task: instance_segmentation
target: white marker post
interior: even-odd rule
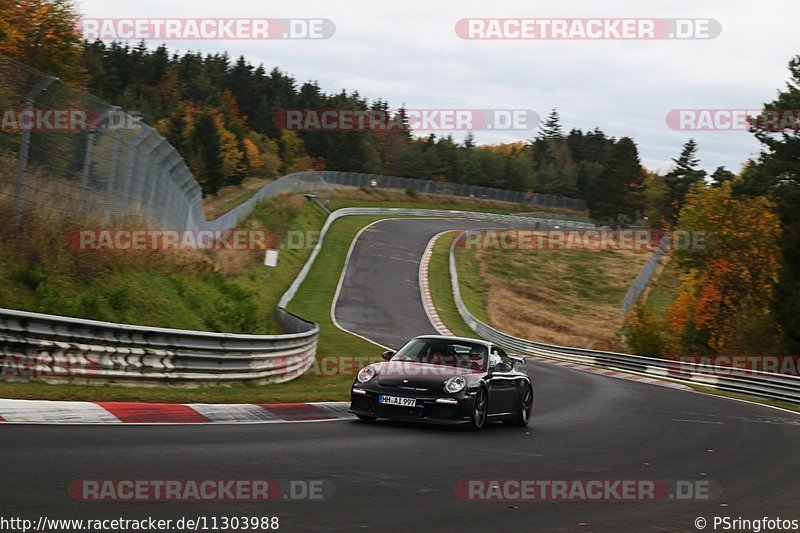
[[[264,263],[267,267],[276,267],[278,260],[278,250],[268,249],[266,251]]]
[[[266,252],[264,262],[265,266],[269,267],[269,277],[271,278],[272,273],[271,269],[277,266],[278,260],[278,250],[268,249]]]

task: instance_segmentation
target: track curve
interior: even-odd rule
[[[339,295],[333,306],[333,313],[339,325],[345,330],[356,333],[382,345],[397,349],[413,336],[438,333],[430,322],[423,307],[419,287],[419,264],[426,246],[435,235],[444,231],[456,229],[473,229],[507,227],[503,223],[455,219],[397,219],[376,222],[364,229],[351,251],[341,284]]]
[[[278,516],[286,531],[351,531],[356,529],[439,531],[694,531],[694,518],[719,516],[800,518],[799,479],[800,416],[755,405],[575,371],[552,365],[531,363],[528,367],[536,382],[537,400],[532,426],[525,430],[494,425],[479,433],[385,422],[369,425],[353,421],[279,425],[132,427],[0,426],[4,455],[2,492],[3,514],[26,517],[124,518],[199,516]],[[448,228],[476,227],[477,222],[409,219],[380,222],[363,233],[354,247],[335,315],[343,327],[392,347],[411,336],[433,331],[422,308],[416,281],[418,262],[431,235]],[[220,478],[320,479],[335,486],[335,496],[323,501],[141,503],[89,503],[70,500],[66,489],[73,480],[87,478],[179,479]],[[711,501],[539,503],[465,502],[454,496],[455,483],[467,478],[604,479],[713,479],[722,488],[721,498]],[[386,317],[393,320],[386,329],[373,325]]]

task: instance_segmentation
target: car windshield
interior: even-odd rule
[[[426,339],[413,339],[404,346],[392,357],[391,361],[413,362],[461,368],[477,371],[484,371],[486,367],[487,347],[481,344],[458,340],[438,339]]]

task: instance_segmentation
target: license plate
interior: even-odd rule
[[[391,396],[379,395],[379,403],[389,405],[393,405],[407,407],[416,407],[416,399],[412,398],[407,398]]]

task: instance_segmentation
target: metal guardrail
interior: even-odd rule
[[[211,221],[206,221],[202,212],[201,204],[193,205],[193,210],[188,219],[190,228],[195,228],[223,230],[233,228],[251,212],[257,203],[280,194],[290,193],[313,192],[321,196],[329,196],[333,189],[340,187],[369,187],[370,179],[375,178],[377,182],[376,188],[399,189],[413,188],[419,192],[452,196],[478,198],[556,207],[571,199],[545,195],[526,195],[520,192],[428,180],[415,179],[333,171],[305,171],[291,174],[280,178],[260,188],[256,194],[224,215]],[[536,213],[509,215],[520,224],[525,220],[555,220],[561,227],[580,228],[595,228],[594,224],[575,217],[554,213]],[[477,196],[471,191],[476,191],[483,196]]]
[[[314,173],[320,175],[327,183],[343,186],[405,190],[412,190],[422,193],[518,203],[527,205],[581,212],[587,211],[587,203],[581,199],[531,192],[520,191],[442,181],[394,176],[334,171],[319,171]]]
[[[317,325],[303,320],[282,309],[277,310],[279,323],[293,333],[278,335],[247,335],[205,332],[137,326],[40,314],[0,308],[0,352],[2,356],[2,377],[7,380],[36,380],[48,382],[105,382],[119,384],[212,384],[230,381],[247,380],[262,383],[286,381],[301,374],[314,363],[319,329]]]
[[[670,239],[668,235],[665,235],[659,246],[654,252],[646,261],[642,267],[623,298],[623,302],[621,306],[621,312],[624,316],[635,304],[647,287],[655,274],[662,263],[664,256],[670,244]]]
[[[800,404],[800,377],[796,376],[725,367],[724,376],[719,366],[712,368],[701,364],[625,354],[559,346],[536,342],[512,336],[502,332],[477,319],[467,308],[462,299],[458,278],[455,256],[456,244],[466,236],[465,232],[454,240],[449,253],[449,267],[453,297],[460,316],[477,335],[506,348],[513,353],[587,364],[633,372],[659,378],[666,378],[674,381],[702,386],[722,391]]]

